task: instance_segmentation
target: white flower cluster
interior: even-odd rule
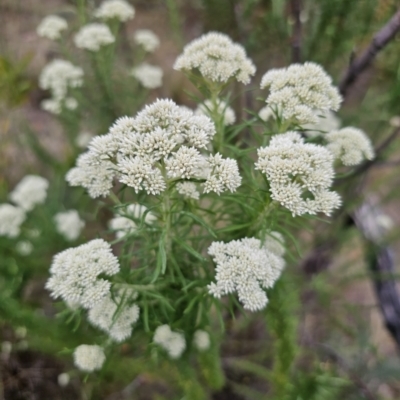
[[[0,204],[0,236],[6,236],[12,238],[17,237],[20,232],[20,227],[26,218],[26,213],[32,210],[36,205],[44,202],[46,198],[49,183],[46,179],[35,175],[26,175],[17,185],[9,195],[11,201],[18,206],[14,206],[10,204]]]
[[[261,310],[267,305],[268,299],[263,289],[271,288],[280,276],[285,264],[281,254],[273,252],[274,246],[262,246],[260,240],[253,238],[244,238],[226,243],[220,242],[213,242],[207,251],[213,258],[217,265],[216,270],[216,283],[212,283],[208,285],[209,293],[217,298],[227,294],[237,292],[240,301],[246,309],[253,311]],[[272,236],[269,241],[274,240]]]
[[[0,204],[0,236],[6,236],[10,238],[13,238],[18,236],[20,232],[20,227],[26,218],[25,211],[22,209],[9,204]]]
[[[203,330],[196,330],[193,337],[193,343],[196,348],[200,351],[204,351],[209,349],[211,344],[209,333]]]
[[[159,47],[160,43],[160,41],[158,37],[153,31],[146,29],[140,29],[142,30],[137,30],[134,35],[134,39],[135,43],[143,47],[145,51],[149,52],[153,52],[155,49]]]
[[[157,327],[154,334],[153,341],[164,349],[172,359],[176,359],[180,357],[184,351],[186,347],[186,343],[184,335],[180,333],[172,331],[168,325],[162,325]]]
[[[160,67],[151,65],[147,63],[142,63],[136,67],[132,69],[131,74],[134,77],[141,83],[143,87],[150,89],[154,89],[162,86],[163,71]]]
[[[57,232],[64,236],[68,241],[72,241],[76,240],[79,236],[82,230],[85,225],[84,221],[80,219],[78,211],[74,210],[69,210],[67,211],[58,213],[54,216],[54,220],[56,227]]]
[[[46,284],[46,288],[51,291],[51,296],[55,298],[61,297],[66,302],[72,304],[78,304],[83,307],[89,309],[96,305],[109,295],[111,285],[109,281],[97,277],[101,274],[109,276],[118,273],[120,268],[118,260],[112,253],[110,245],[102,239],[96,239],[77,247],[68,249],[56,255],[50,268],[51,275]]]
[[[309,137],[314,137],[322,135],[331,132],[331,131],[340,129],[341,124],[341,120],[336,116],[336,114],[331,111],[326,111],[318,113],[317,117],[318,121],[314,124],[306,124],[301,127],[306,130],[304,133]]]
[[[99,328],[108,334],[113,341],[117,342],[121,342],[130,337],[132,332],[132,325],[139,319],[139,307],[135,304],[129,305],[119,296],[116,297],[116,302],[108,295],[88,311],[88,319],[91,324]]]
[[[335,158],[340,159],[344,165],[351,166],[359,164],[365,159],[370,160],[374,159],[374,150],[370,140],[366,134],[362,130],[351,127],[347,127],[342,129],[331,132],[324,136],[328,143],[327,145],[327,149],[332,152]]]
[[[9,196],[11,200],[17,205],[26,211],[31,211],[37,204],[41,204],[45,201],[47,194],[47,190],[50,183],[44,178],[39,176],[33,175],[26,175],[17,185],[14,189]]]
[[[114,177],[118,177],[119,181],[134,188],[136,192],[144,190],[149,194],[157,195],[164,191],[169,183],[175,180],[205,177],[205,192],[214,191],[218,194],[225,190],[235,191],[241,181],[236,161],[222,158],[219,154],[207,157],[198,151],[206,148],[215,133],[215,127],[208,117],[195,115],[186,108],[177,106],[172,100],[159,100],[144,108],[135,118],[123,117],[117,120],[107,135],[94,137],[89,146],[89,151],[78,158],[76,167],[68,172],[66,179],[73,186],[82,186],[87,188],[91,197],[107,195],[112,187]]]
[[[17,242],[17,243],[15,247],[17,252],[21,255],[23,256],[27,256],[31,254],[33,250],[33,245],[31,242],[24,240]]]
[[[78,134],[75,140],[75,143],[77,147],[84,149],[86,148],[94,136],[93,134],[89,132],[83,131]]]
[[[95,12],[94,16],[105,20],[110,19],[116,19],[122,22],[126,22],[128,20],[133,18],[135,14],[135,9],[127,2],[123,0],[105,0]]]
[[[235,113],[233,109],[223,100],[219,99],[216,106],[216,110],[212,109],[214,108],[211,100],[207,100],[203,103],[199,105],[195,112],[198,115],[206,115],[212,118],[212,114],[215,112],[223,118],[223,124],[227,126],[234,124],[236,119]]]
[[[74,37],[74,42],[76,47],[95,52],[99,50],[103,46],[108,45],[114,42],[115,38],[112,33],[110,29],[106,24],[98,23],[91,23],[82,27]]]
[[[43,19],[37,28],[37,33],[39,36],[47,38],[51,40],[55,40],[60,39],[62,31],[67,29],[68,25],[66,20],[58,16],[54,15],[49,15]]]
[[[219,194],[224,191],[229,190],[232,192],[236,190],[236,188],[240,186],[241,182],[241,178],[239,173],[238,166],[236,161],[232,159],[223,159],[221,155],[218,153],[215,155],[210,155],[207,161],[208,161],[210,172],[206,181],[204,185],[204,192],[207,193],[212,191]]]
[[[67,172],[66,179],[71,186],[81,186],[87,189],[90,196],[94,198],[108,195],[113,185],[113,179],[116,173],[116,167],[112,162],[105,160],[95,158],[91,153],[84,153],[79,156],[77,160],[76,167]],[[95,137],[94,140],[100,137]]]
[[[272,199],[278,202],[292,212],[293,216],[307,213],[314,214],[321,212],[330,215],[332,211],[340,206],[341,200],[337,193],[328,190],[332,183],[334,177],[333,156],[324,146],[306,143],[297,132],[286,132],[288,133],[273,136],[268,146],[258,149],[258,161],[255,168],[266,174],[269,182]]]
[[[79,345],[75,350],[73,354],[74,360],[75,365],[81,370],[87,372],[92,372],[101,368],[105,360],[105,355],[103,350],[100,346],[94,345]]]
[[[77,107],[77,102],[75,98],[67,97],[69,88],[76,88],[82,86],[83,82],[83,69],[75,66],[67,60],[55,59],[45,66],[40,75],[39,80],[39,87],[45,90],[51,91],[52,99],[44,100],[41,105],[43,109],[52,113],[57,114],[61,112],[63,104],[67,109],[73,109]]]
[[[269,94],[266,100],[268,106],[281,110],[282,118],[286,120],[291,120],[299,124],[315,124],[319,121],[317,116],[319,112],[331,110],[336,111],[339,109],[342,99],[337,89],[332,84],[332,80],[319,65],[309,62],[302,64],[293,64],[286,68],[269,70],[263,77],[261,83],[261,89],[269,88]]]
[[[192,182],[181,182],[176,185],[176,187],[177,191],[183,196],[187,198],[191,198],[197,200],[199,199],[200,194],[197,190],[197,189],[196,185]]]
[[[204,78],[213,82],[226,83],[233,78],[244,84],[250,83],[250,77],[255,74],[256,68],[252,62],[246,55],[244,48],[240,45],[235,43],[225,34],[214,32],[210,32],[193,41],[184,47],[183,53],[177,59],[174,65],[174,69],[178,70],[189,71],[194,70],[199,72]]]
[[[126,209],[124,215],[120,215],[110,220],[109,225],[110,229],[116,232],[117,240],[127,235],[134,233],[137,229],[137,223],[134,221],[140,222],[147,209],[144,205],[136,204],[130,204]],[[144,218],[144,222],[147,224],[152,224],[156,220],[156,216],[151,212],[147,212]]]

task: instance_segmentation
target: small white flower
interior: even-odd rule
[[[75,143],[79,148],[85,149],[93,138],[94,136],[92,133],[83,131],[84,132],[80,132],[76,138]]]
[[[204,78],[213,82],[226,83],[230,80],[234,79],[245,84],[250,83],[250,77],[255,74],[256,69],[253,63],[246,55],[244,48],[240,45],[235,43],[225,34],[214,32],[210,32],[193,41],[184,47],[183,53],[177,59],[174,65],[174,69],[178,70],[189,71],[193,70],[198,71]]]
[[[212,109],[214,108],[211,100],[207,100],[203,103],[199,105],[195,112],[196,114],[201,115],[208,115],[211,119],[213,111],[223,117],[223,124],[227,126],[234,124],[236,119],[235,113],[233,109],[224,101],[220,99],[217,100],[216,110]]]
[[[62,106],[60,101],[58,100],[50,99],[46,99],[41,102],[40,105],[43,110],[53,114],[58,115],[60,114],[62,110]]]
[[[57,380],[59,386],[61,387],[65,387],[69,384],[70,380],[70,377],[68,373],[62,373],[58,375]]]
[[[182,195],[187,198],[191,198],[197,200],[199,199],[200,194],[197,190],[196,185],[192,182],[179,182],[176,186],[177,191]]]
[[[123,0],[105,0],[95,12],[94,16],[105,20],[110,19],[116,19],[122,22],[126,22],[128,20],[133,18],[135,14],[135,10],[130,4]]]
[[[158,37],[153,31],[146,29],[141,29],[136,31],[134,35],[134,39],[135,43],[143,47],[145,51],[149,52],[153,52],[155,49],[159,47],[160,42]]]
[[[338,111],[342,99],[337,89],[332,84],[332,80],[318,64],[308,62],[304,64],[293,64],[287,68],[277,69],[273,69],[267,72],[263,77],[261,83],[261,89],[269,88],[269,94],[266,100],[267,106],[280,110],[283,119],[292,121],[301,124],[316,124],[318,121],[318,113],[329,110]]]
[[[79,236],[82,230],[85,225],[84,221],[80,219],[78,211],[74,210],[67,210],[69,211],[61,212],[57,213],[54,217],[54,221],[56,225],[57,232],[64,236],[67,240],[72,241],[76,240]]]
[[[1,344],[1,351],[2,355],[7,356],[9,356],[12,351],[12,343],[8,341],[3,341]]]
[[[146,213],[148,207],[138,204],[130,204],[126,209],[125,213],[121,216],[117,216],[110,220],[109,225],[110,229],[116,232],[117,240],[129,234],[134,233],[137,229],[137,225],[133,219],[137,220],[141,220],[142,216]],[[156,220],[156,216],[148,211],[143,221],[147,224],[152,224]],[[121,212],[121,210],[118,211]]]
[[[230,159],[223,159],[221,155],[218,153],[213,156],[209,156],[208,160],[209,172],[207,179],[204,185],[204,192],[207,193],[213,191],[218,194],[224,191],[228,190],[233,192],[240,186],[241,182],[241,178],[236,160]]]
[[[260,240],[253,238],[245,238],[240,240],[234,240],[228,243],[218,242],[213,242],[208,251],[217,265],[215,278],[216,282],[208,285],[209,293],[217,298],[227,294],[237,292],[240,301],[246,309],[253,311],[262,310],[267,304],[268,300],[264,289],[271,288],[279,277],[284,267],[285,263],[282,257],[272,252],[267,248],[261,245]]]
[[[159,67],[151,65],[147,63],[143,63],[132,69],[131,74],[133,76],[146,88],[150,89],[154,89],[162,86],[163,70]]]
[[[39,176],[33,175],[26,175],[17,185],[14,189],[9,196],[11,200],[17,205],[26,211],[30,211],[38,204],[43,204],[47,196],[47,190],[49,185],[48,181],[44,178]]]
[[[13,238],[18,236],[20,232],[20,227],[26,218],[25,211],[21,208],[8,204],[0,204],[0,236],[6,236],[10,238]]]
[[[184,335],[180,333],[172,331],[168,325],[160,325],[155,331],[153,339],[154,343],[159,345],[166,350],[166,351],[172,359],[176,359],[180,357],[184,351],[186,347],[186,343]]]
[[[76,47],[95,52],[99,50],[103,46],[109,45],[115,41],[115,38],[112,34],[108,26],[104,24],[98,23],[92,23],[86,25],[81,28],[74,38],[74,42]]]
[[[75,110],[78,106],[78,102],[75,98],[71,97],[67,97],[64,102],[65,107],[70,110]]]
[[[56,255],[53,260],[50,270],[51,275],[46,284],[46,288],[51,292],[51,296],[55,298],[61,297],[65,302],[78,304],[85,308],[90,309],[102,301],[110,292],[110,282],[97,276],[104,274],[104,275],[111,276],[119,272],[120,267],[118,260],[112,253],[110,245],[102,239],[96,239],[77,247],[68,249]]]
[[[371,160],[374,158],[374,150],[370,140],[366,134],[362,130],[351,127],[347,127],[340,130],[328,133],[325,137],[328,143],[327,148],[334,156],[336,158],[340,159],[344,165],[350,166],[360,164],[364,159]]]
[[[31,242],[27,241],[19,241],[16,245],[16,250],[20,255],[25,256],[29,255],[31,254],[33,250],[33,246]]]
[[[333,156],[327,149],[322,146],[306,143],[297,132],[289,132],[273,136],[268,147],[258,149],[258,161],[255,168],[266,174],[270,185],[271,197],[292,212],[293,216],[307,213],[314,214],[318,212],[323,212],[330,216],[332,211],[340,206],[341,202],[338,193],[328,191],[334,177]]]
[[[84,153],[78,157],[76,167],[69,170],[66,176],[66,181],[72,186],[81,186],[87,189],[90,197],[95,198],[108,195],[113,185],[113,180],[116,173],[116,168],[114,164],[108,161],[100,160],[102,159],[95,160],[90,153]]]
[[[41,22],[37,28],[37,33],[39,36],[47,38],[51,40],[55,40],[60,39],[62,31],[67,29],[68,25],[66,20],[58,16],[54,15],[51,15],[44,18]]]
[[[331,131],[340,129],[341,121],[336,115],[336,114],[331,111],[326,111],[318,113],[317,117],[318,121],[314,124],[306,124],[301,127],[305,130],[305,134],[309,137],[314,137],[322,135],[331,132]]]
[[[116,342],[121,342],[130,337],[132,333],[132,325],[139,319],[139,308],[136,304],[130,305],[125,302],[122,305],[118,304],[122,300],[118,296],[117,299],[118,303],[115,303],[110,296],[108,296],[88,311],[88,319],[90,323],[104,331]]]
[[[394,116],[390,119],[389,123],[392,127],[397,128],[399,128],[400,126],[400,116]]]
[[[193,341],[194,344],[198,350],[203,351],[208,350],[210,347],[211,343],[209,333],[203,330],[196,330],[194,334]]]
[[[92,372],[101,368],[105,360],[105,355],[103,350],[100,346],[94,345],[79,345],[75,350],[73,354],[74,362],[78,369],[87,372]]]
[[[54,102],[54,106],[47,106],[55,110],[62,105],[59,104],[55,105],[60,102],[67,96],[68,88],[76,88],[82,86],[83,82],[83,69],[75,66],[68,61],[60,59],[55,59],[44,67],[39,77],[39,88],[46,90],[50,90]]]

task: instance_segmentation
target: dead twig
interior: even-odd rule
[[[358,57],[353,60],[350,64],[340,83],[339,88],[342,95],[345,96],[350,86],[356,81],[359,76],[371,63],[379,51],[381,51],[395,36],[400,30],[400,8],[396,13],[382,29],[374,36],[372,41],[366,50]]]
[[[378,223],[379,217],[383,214],[378,205],[370,201],[366,201],[355,212],[353,216],[356,225],[363,234],[366,239],[373,246],[369,246],[370,251],[369,258],[371,271],[373,272],[372,277],[380,307],[385,321],[385,325],[396,342],[400,350],[400,296],[396,286],[396,282],[394,276],[394,262],[392,252],[389,246],[382,245],[382,241],[384,237],[385,231]],[[392,275],[392,279],[387,278]]]

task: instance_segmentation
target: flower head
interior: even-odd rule
[[[139,319],[139,307],[135,304],[128,304],[125,302],[117,295],[116,303],[109,295],[101,301],[89,310],[88,317],[89,322],[107,333],[110,337],[112,339],[117,342],[121,342],[131,336],[132,330],[132,325]]]
[[[309,137],[314,137],[318,136],[323,135],[332,131],[340,129],[341,121],[336,115],[336,114],[331,111],[326,111],[320,112],[317,116],[318,121],[314,124],[306,124],[301,127],[305,130],[305,134]]]
[[[27,256],[31,254],[33,250],[33,244],[29,241],[23,240],[25,241],[19,241],[16,245],[16,250],[19,254],[23,256]]]
[[[39,176],[33,175],[26,175],[17,185],[14,189],[10,194],[10,198],[13,202],[26,211],[30,211],[38,204],[44,203],[47,196],[47,190],[49,185],[48,181],[44,178]]]
[[[76,240],[79,236],[82,230],[85,225],[85,222],[81,220],[79,216],[78,211],[74,210],[67,210],[69,211],[61,212],[57,213],[54,217],[54,221],[56,226],[56,230],[63,236],[70,241]]]
[[[132,69],[131,75],[135,77],[144,87],[150,89],[154,89],[162,86],[163,70],[159,67],[151,65],[147,63],[143,63]]]
[[[267,247],[261,245],[260,240],[253,238],[246,238],[239,240],[234,240],[228,243],[218,242],[213,242],[208,251],[217,265],[215,278],[216,282],[208,285],[209,293],[217,298],[227,294],[237,292],[239,297],[239,301],[243,304],[244,308],[253,311],[262,310],[267,304],[268,300],[266,294],[263,289],[272,287],[281,274],[285,264],[283,259],[275,253],[270,251]]]
[[[18,236],[20,232],[20,227],[26,218],[25,211],[24,209],[8,204],[0,204],[0,236],[6,236],[10,238],[13,238]]]
[[[184,335],[180,333],[172,331],[168,325],[160,325],[155,331],[153,339],[154,343],[159,345],[166,350],[166,351],[171,358],[176,359],[180,357],[184,351],[186,347],[186,343]]]
[[[112,19],[116,19],[122,22],[126,22],[128,20],[133,18],[135,14],[135,10],[129,3],[124,0],[104,0],[101,4],[97,10],[95,11],[94,16],[105,20]]]
[[[68,25],[66,20],[58,16],[54,15],[49,15],[43,19],[37,28],[37,33],[39,36],[47,38],[51,40],[55,40],[60,39],[62,31],[67,29]]]
[[[46,287],[51,293],[52,297],[56,298],[60,297],[65,301],[69,303],[75,303],[89,309],[99,303],[109,294],[111,284],[107,280],[97,277],[102,274],[109,276],[118,273],[120,268],[118,260],[112,253],[110,245],[102,239],[96,239],[77,247],[68,249],[56,255],[53,260],[50,270],[51,276],[46,283]]]
[[[233,192],[240,186],[241,182],[241,175],[240,177],[238,166],[236,161],[232,159],[223,159],[221,155],[218,152],[215,156],[210,155],[207,161],[208,163],[209,172],[204,187],[204,192],[207,193],[212,191],[218,194],[224,191],[228,190]]]
[[[200,194],[197,190],[196,184],[192,182],[179,182],[176,186],[176,188],[179,194],[183,195],[184,197],[193,199],[198,200],[200,195]]]
[[[282,116],[285,120],[292,120],[299,124],[314,124],[318,122],[318,112],[331,110],[338,111],[342,99],[337,89],[332,84],[332,80],[319,65],[309,62],[303,64],[294,64],[286,68],[269,70],[263,77],[261,83],[261,89],[269,88],[269,94],[266,100],[267,105],[281,110]]]
[[[83,131],[84,132],[80,132],[76,138],[75,143],[79,148],[85,149],[93,138],[94,136],[93,134],[89,132]]]
[[[74,66],[71,62],[60,59],[55,59],[45,66],[40,75],[39,80],[39,87],[45,90],[50,90],[54,101],[59,102],[67,97],[68,88],[74,88],[82,86],[83,82],[83,72],[82,68]]]
[[[314,214],[318,212],[323,212],[330,215],[333,210],[339,207],[341,202],[338,193],[328,191],[334,178],[333,157],[327,149],[322,146],[306,143],[298,133],[294,132],[287,133],[273,136],[268,147],[258,149],[258,161],[255,168],[266,174],[270,187],[272,198],[291,211],[294,216],[306,213]]]
[[[158,37],[153,31],[146,29],[140,29],[142,30],[137,30],[134,35],[134,39],[135,43],[143,47],[145,51],[149,52],[153,52],[157,47],[159,47],[160,42]]]
[[[350,166],[360,164],[364,159],[371,160],[374,158],[374,150],[370,140],[366,134],[362,130],[351,127],[347,127],[340,130],[335,130],[324,136],[328,143],[327,148],[334,156],[336,158],[340,159],[344,165]]]
[[[66,178],[67,182],[72,186],[81,186],[87,189],[90,197],[94,198],[108,195],[113,185],[113,180],[116,173],[115,165],[108,160],[94,159],[90,153],[84,153],[77,158],[77,166],[68,171]]]
[[[211,344],[210,337],[209,333],[203,330],[196,330],[193,337],[193,343],[198,350],[203,351],[207,350],[209,349]]]
[[[210,32],[193,41],[184,47],[183,53],[177,59],[174,65],[174,69],[178,70],[189,71],[193,70],[197,71],[206,79],[213,82],[222,83],[227,83],[229,80],[234,79],[245,84],[250,83],[250,77],[255,74],[256,69],[253,63],[246,55],[244,48],[240,45],[235,43],[225,34],[214,32]]]
[[[103,46],[108,45],[114,42],[115,38],[112,34],[108,26],[104,24],[98,23],[91,23],[82,27],[79,31],[74,38],[74,42],[77,47],[87,50],[96,52]]]
[[[215,134],[215,126],[208,117],[195,115],[185,107],[180,107],[170,100],[158,100],[140,111],[135,118],[123,117],[117,120],[110,129],[108,134],[93,138],[89,146],[88,152],[78,157],[77,166],[68,172],[66,179],[73,186],[79,185],[87,188],[91,197],[106,195],[110,192],[114,178],[138,191],[144,190],[149,194],[158,195],[167,188],[167,182],[193,178],[206,179],[207,192],[215,190],[218,194],[226,190],[234,191],[241,182],[236,160],[224,159],[219,155],[208,157],[199,151],[204,151]]]
[[[75,350],[73,354],[74,362],[77,367],[78,368],[83,371],[90,372],[101,369],[102,366],[105,360],[105,355],[103,350],[100,346],[94,345],[79,345]]]

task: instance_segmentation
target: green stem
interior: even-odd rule
[[[86,0],[77,0],[78,15],[79,17],[80,24],[81,26],[85,25],[86,21],[86,9],[85,4]]]
[[[222,114],[221,116],[219,112],[219,108],[218,97],[219,91],[213,90],[211,93],[211,101],[212,105],[211,112],[211,117],[214,123],[216,128],[215,143],[215,152],[222,152],[224,141],[224,119]]]
[[[156,284],[138,285],[123,283],[116,283],[115,286],[122,288],[132,289],[136,291],[142,291],[157,290],[162,288],[166,286],[166,284]]]

